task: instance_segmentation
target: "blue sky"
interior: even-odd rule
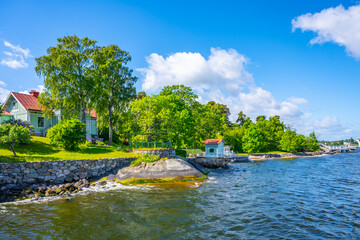
[[[360,27],[356,20],[360,20],[357,1],[263,1],[66,1],[0,1],[0,93],[3,97],[10,91],[28,91],[40,87],[44,81],[37,77],[34,70],[36,57],[46,54],[46,49],[50,46],[55,46],[57,38],[72,34],[97,40],[99,45],[116,44],[131,54],[132,60],[130,65],[139,79],[136,85],[139,91],[144,90],[148,93],[157,93],[163,85],[182,83],[193,87],[200,97],[200,101],[216,100],[227,104],[230,108],[233,120],[238,111],[243,110],[251,117],[262,114],[270,115],[279,114],[286,123],[300,132],[307,134],[314,129],[320,139],[337,139],[351,137],[360,138],[360,114],[357,97],[359,94],[360,58]]]

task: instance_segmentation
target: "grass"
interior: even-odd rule
[[[135,160],[134,160],[131,162],[131,166],[138,166],[142,163],[147,163],[154,162],[160,160],[160,156],[158,155],[142,154],[144,155],[142,155]]]
[[[201,154],[202,150],[201,152],[201,149],[183,149],[181,150],[185,150],[187,154],[193,154],[191,155]]]
[[[83,145],[80,150],[74,151],[67,151],[50,145],[50,139],[43,137],[36,137],[34,136],[29,145],[19,145],[15,146],[16,154],[17,152],[18,157],[14,157],[12,152],[8,146],[4,145],[0,145],[0,162],[23,162],[44,161],[67,160],[95,159],[109,158],[135,157],[139,154],[130,153],[120,149],[114,147],[98,146],[87,146]]]

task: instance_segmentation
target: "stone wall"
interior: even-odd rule
[[[31,162],[0,163],[0,190],[2,186],[10,188],[20,189],[32,184],[44,183],[47,184],[61,184],[67,182],[77,181],[84,178],[89,179],[101,177],[107,174],[116,173],[119,169],[130,165],[131,161],[137,158],[114,158],[112,159],[80,160],[53,161]]]
[[[161,158],[168,157],[175,157],[175,150],[171,149],[161,149],[155,150],[157,149],[151,150],[138,150],[134,149],[132,152],[134,153],[143,154],[160,155]]]

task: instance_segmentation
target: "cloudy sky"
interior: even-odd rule
[[[212,100],[228,105],[232,113],[231,120],[236,119],[237,112],[242,111],[253,118],[259,115],[280,115],[282,120],[297,131],[306,134],[314,130],[321,139],[338,139],[351,137],[360,138],[360,114],[358,101],[360,82],[360,6],[358,1],[337,1],[333,0],[315,1],[300,0],[290,1],[153,1],[91,1],[86,1],[12,1],[0,1],[0,100],[4,99],[10,91],[25,92],[42,88],[43,80],[37,77],[34,70],[36,57],[46,54],[46,48],[56,45],[56,38],[76,34],[81,37],[88,37],[98,41],[100,45],[115,44],[130,52],[133,60],[130,65],[139,79],[136,85],[138,91],[144,91],[149,94],[159,92],[164,85],[183,84],[192,87],[203,103]]]

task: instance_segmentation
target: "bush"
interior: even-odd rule
[[[137,166],[141,164],[142,163],[150,162],[154,162],[160,160],[160,156],[158,155],[144,154],[140,156],[140,157],[135,160],[131,162],[131,166]]]
[[[186,150],[180,149],[176,149],[175,151],[175,155],[178,156],[186,158],[187,155]]]
[[[0,126],[0,144],[4,144],[9,146],[13,152],[14,156],[17,157],[14,146],[17,144],[29,144],[31,139],[30,134],[30,129],[21,125],[8,123]]]
[[[98,142],[97,144],[100,146],[104,146],[107,145],[103,142]]]
[[[60,123],[48,130],[47,137],[50,138],[50,143],[55,146],[63,148],[67,150],[75,150],[79,148],[79,145],[85,143],[86,140],[85,135],[86,134],[85,127],[86,127],[84,123],[77,119],[68,119],[60,121]]]

